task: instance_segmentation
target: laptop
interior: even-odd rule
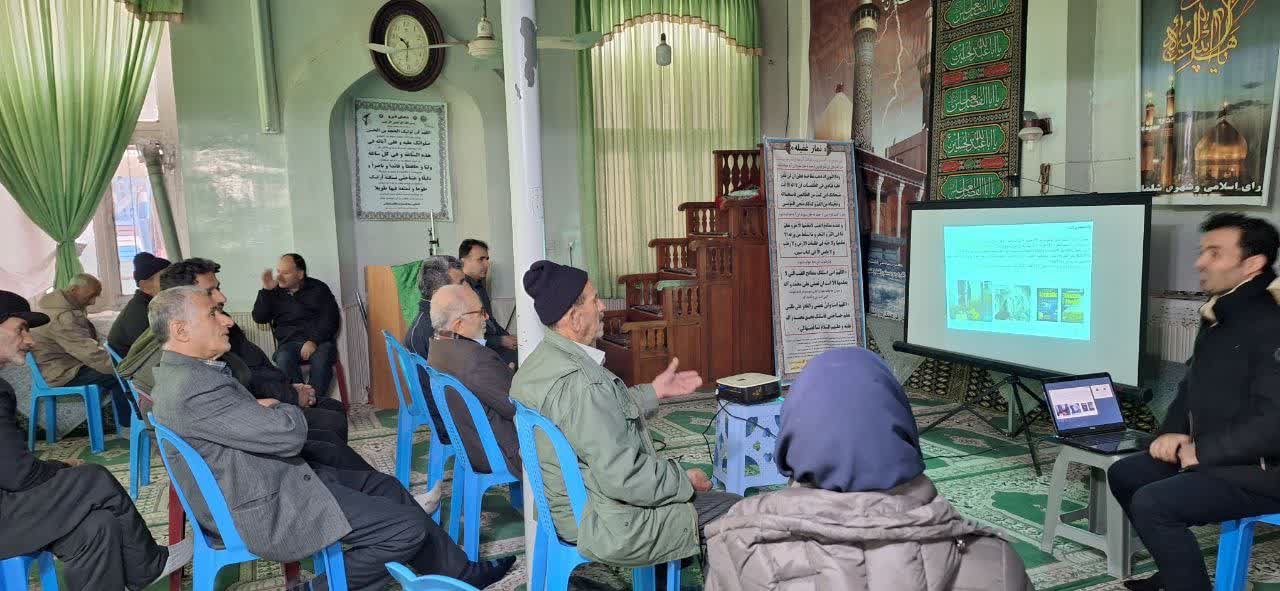
[[[1127,429],[1111,378],[1108,372],[1046,379],[1043,383],[1045,397],[1052,415],[1058,442],[1097,453],[1111,455],[1146,450],[1152,438],[1148,433]]]

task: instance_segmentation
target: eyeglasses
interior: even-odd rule
[[[475,310],[467,312],[460,316],[463,317],[473,314],[480,314],[487,319],[488,315],[486,310],[482,307],[482,308]]]

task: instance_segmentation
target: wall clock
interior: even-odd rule
[[[374,17],[371,25],[369,40],[371,52],[375,67],[384,80],[396,88],[407,91],[419,91],[431,85],[440,74],[444,65],[445,53],[443,47],[428,47],[446,42],[445,36],[436,18],[426,6],[416,0],[392,0],[381,7]]]

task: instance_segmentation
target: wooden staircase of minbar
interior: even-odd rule
[[[656,272],[623,275],[617,279],[625,294],[625,309],[605,313],[605,334],[597,345],[606,352],[605,366],[630,385],[649,383],[676,357],[682,370],[697,370],[707,385],[722,377],[748,372],[773,373],[774,364],[767,219],[763,195],[752,199],[723,199],[726,194],[747,187],[759,187],[760,150],[750,150],[715,150],[717,202],[687,202],[678,207],[686,217],[685,237],[652,239],[648,245],[654,251]]]

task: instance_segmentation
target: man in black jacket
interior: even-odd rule
[[[277,342],[277,350],[274,356],[275,365],[285,372],[292,383],[302,383],[301,364],[305,362],[310,364],[309,383],[321,397],[327,395],[337,357],[335,340],[340,326],[340,309],[333,294],[324,282],[307,276],[305,259],[295,253],[288,253],[279,258],[276,277],[269,268],[262,273],[263,289],[259,291],[252,313],[255,322],[271,325]]]
[[[114,352],[121,357],[125,357],[133,344],[149,326],[147,320],[147,306],[151,300],[160,290],[160,273],[171,264],[169,260],[155,256],[147,252],[139,252],[133,259],[133,277],[139,289],[114,321],[109,332],[108,343]]]
[[[490,261],[488,245],[482,241],[470,238],[464,240],[459,247],[459,254],[466,283],[471,286],[479,297],[486,312],[489,316],[485,325],[485,345],[499,353],[505,362],[513,364],[517,363],[517,342],[515,336],[510,334],[493,313],[490,296],[485,285],[490,269]]]
[[[63,562],[65,580],[71,590],[128,588],[137,591],[181,568],[193,558],[190,538],[167,548],[157,545],[124,488],[106,468],[77,459],[62,461],[41,461],[26,448],[26,438],[16,423],[16,397],[11,385],[0,379],[0,559],[41,551],[50,551]],[[0,290],[0,365],[20,364],[33,343],[27,329],[49,323],[48,315],[32,313],[26,301],[16,294]]]
[[[1202,226],[1200,254],[1196,262],[1202,289],[1212,296],[1201,309],[1202,320],[1187,374],[1149,453],[1132,455],[1113,464],[1108,471],[1109,486],[1160,569],[1152,578],[1124,582],[1127,588],[1138,590],[1207,590],[1210,584],[1199,545],[1188,527],[1280,511],[1280,282],[1272,268],[1280,245],[1277,229],[1266,221],[1233,213],[1211,215]]]

